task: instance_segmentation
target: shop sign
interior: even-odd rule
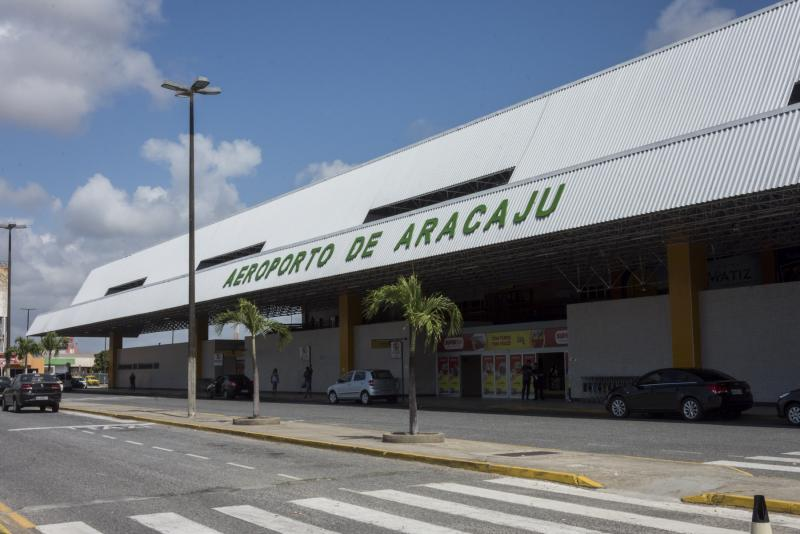
[[[390,357],[393,359],[400,359],[402,356],[402,341],[392,341],[390,345],[390,352],[391,350]]]
[[[567,329],[559,329],[561,330],[556,330],[554,335],[555,339],[555,343],[558,345],[568,345],[568,333]]]
[[[224,355],[215,353],[214,356],[213,364],[216,368],[217,367],[223,366],[223,356]]]
[[[443,343],[443,347],[445,351],[456,351],[464,349],[464,337],[460,336],[458,337],[449,337],[445,338]]]
[[[371,339],[370,344],[371,349],[389,349],[391,342],[389,339]]]
[[[713,289],[751,285],[757,285],[761,283],[762,279],[760,260],[758,256],[752,255],[742,255],[710,260],[708,262],[708,270],[709,288]]]

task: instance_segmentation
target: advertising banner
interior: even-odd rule
[[[482,359],[483,396],[493,396],[495,393],[495,380],[494,375],[495,369],[493,356],[484,356]]]
[[[449,360],[450,388],[450,392],[455,395],[460,393],[460,357],[450,357]]]
[[[522,394],[522,370],[523,360],[521,354],[512,354],[510,357],[511,381],[511,393],[516,396]]]
[[[495,356],[495,386],[496,394],[502,396],[507,396],[508,394],[507,358],[504,354]]]
[[[437,363],[437,380],[438,390],[440,395],[446,395],[450,393],[450,382],[449,357],[439,357]]]
[[[568,342],[567,327],[547,327],[549,328],[512,331],[491,332],[486,334],[486,346],[487,350],[507,350],[537,348],[565,346]]]

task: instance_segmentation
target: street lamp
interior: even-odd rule
[[[24,229],[28,226],[9,222],[5,224],[0,224],[0,229],[8,229],[8,253],[7,288],[7,306],[5,342],[4,352],[7,352],[10,346],[11,334],[11,275],[12,259],[11,255],[12,233],[13,229]]]
[[[187,389],[188,417],[194,417],[196,413],[196,370],[197,346],[195,306],[195,234],[194,209],[194,94],[211,95],[221,94],[221,89],[217,87],[209,87],[209,80],[204,77],[198,77],[189,87],[170,81],[163,82],[161,86],[174,92],[176,96],[189,98],[189,221],[189,295],[188,364]]]

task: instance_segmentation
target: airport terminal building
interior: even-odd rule
[[[607,385],[664,366],[701,366],[719,369],[751,383],[756,401],[774,401],[778,393],[800,386],[800,58],[800,1],[786,1],[551,91],[371,161],[342,174],[276,197],[197,231],[197,312],[200,326],[244,296],[254,301],[270,316],[298,315],[292,344],[279,353],[272,338],[258,339],[261,377],[278,367],[283,390],[298,390],[308,360],[315,366],[314,390],[322,391],[344,371],[356,368],[390,368],[398,377],[405,372],[408,337],[403,323],[391,314],[366,324],[359,304],[366,291],[414,271],[429,291],[441,291],[460,304],[467,326],[461,336],[446,339],[435,353],[419,359],[416,371],[420,393],[456,396],[511,397],[519,390],[518,368],[526,358],[542,362],[550,397],[598,397]],[[140,388],[185,388],[186,343],[124,349],[124,338],[187,326],[188,237],[183,235],[92,270],[69,307],[38,316],[28,333],[109,337],[113,369],[109,378],[123,385],[133,369]],[[199,378],[209,380],[223,373],[250,372],[243,341],[209,339],[207,328],[200,328]]]

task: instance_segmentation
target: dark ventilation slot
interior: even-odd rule
[[[794,86],[790,96],[788,105],[792,105],[800,103],[800,82],[796,82]]]
[[[508,183],[514,171],[514,167],[508,169],[435,191],[427,193],[391,204],[371,209],[365,218],[364,223],[372,222],[440,203],[449,200],[494,188]]]
[[[230,261],[260,253],[265,245],[265,241],[248,247],[247,247],[202,260],[198,265],[196,270],[202,270]]]
[[[124,291],[138,287],[142,286],[145,282],[147,278],[143,278],[123,284],[112,287],[107,290],[106,296]]]

